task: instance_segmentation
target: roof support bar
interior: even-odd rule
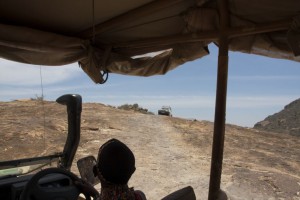
[[[211,167],[208,200],[216,200],[221,193],[220,188],[222,168],[223,156],[224,147],[225,131],[226,106],[227,90],[228,68],[228,58],[229,40],[227,31],[229,26],[228,4],[228,0],[220,0],[218,1],[220,16],[220,25],[219,46],[218,69],[217,86],[215,108],[215,112],[214,129],[212,149]]]
[[[147,47],[156,46],[170,45],[178,43],[196,42],[203,41],[216,41],[219,37],[219,30],[212,31],[205,31],[197,33],[192,33],[163,37],[151,38],[142,40],[119,43],[113,45],[113,48],[117,48],[117,50],[121,50],[131,48],[140,48]],[[235,27],[231,27],[226,30],[228,37],[232,38],[251,35],[276,31],[288,30],[292,21],[291,19],[287,20],[276,21],[265,23],[248,26]]]
[[[101,34],[101,33],[109,31],[125,23],[127,23],[133,21],[138,18],[141,18],[150,14],[158,10],[171,6],[180,2],[184,0],[157,0],[141,6],[135,9],[131,10],[126,13],[122,14],[95,26],[95,32],[94,34],[97,35]],[[91,28],[86,30],[79,34],[80,37],[85,38],[92,38],[93,34],[93,29],[93,28]]]

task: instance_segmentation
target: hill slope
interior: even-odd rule
[[[256,129],[274,132],[281,133],[287,133],[293,135],[300,136],[300,99],[298,99],[285,106],[283,110],[268,117],[262,121],[255,124],[254,127]]]
[[[75,160],[88,155],[96,156],[100,145],[111,138],[117,138],[126,143],[135,153],[137,170],[128,184],[145,192],[149,200],[156,200],[180,188],[191,185],[194,189],[198,199],[207,199],[208,193],[213,123],[205,121],[195,121],[171,117],[143,114],[132,111],[121,110],[101,104],[91,103],[83,104],[81,130],[82,136]],[[298,137],[242,128],[237,126],[226,125],[225,148],[221,189],[226,191],[230,199],[300,199],[300,145]],[[66,108],[53,102],[25,101],[16,101],[12,102],[0,102],[0,127],[1,133],[0,142],[3,149],[0,154],[1,160],[5,160],[42,155],[61,150],[66,137],[67,125]],[[72,170],[76,172],[75,161]]]

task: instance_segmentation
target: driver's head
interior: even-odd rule
[[[110,183],[117,184],[127,184],[131,176],[135,170],[135,158],[131,150],[123,143],[116,139],[111,139],[102,145],[99,150],[96,167],[98,172],[98,177],[100,174],[100,180],[105,179],[101,181],[106,181]]]

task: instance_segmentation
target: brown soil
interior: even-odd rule
[[[135,153],[137,170],[130,181],[129,185],[144,191],[150,200],[156,200],[178,189],[189,185],[193,187],[198,199],[207,199],[208,193],[213,123],[205,121],[195,121],[171,117],[143,114],[132,111],[121,110],[100,104],[87,103],[83,105],[81,128],[82,136],[72,170],[77,173],[76,160],[88,155],[96,156],[100,145],[111,138],[116,138],[127,144]],[[234,200],[255,199],[289,199],[293,200],[300,199],[300,146],[299,137],[244,128],[232,125],[226,125],[225,147],[221,188],[226,191],[229,198]],[[47,154],[62,150],[65,141],[67,129],[67,116],[65,107],[54,102],[44,102],[27,100],[29,101],[0,102],[0,141],[2,150],[0,154],[1,161]]]

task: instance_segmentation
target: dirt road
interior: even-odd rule
[[[189,145],[183,140],[182,135],[170,122],[166,116],[156,116],[149,115],[137,114],[126,119],[127,126],[122,126],[123,121],[116,121],[119,123],[100,131],[101,137],[88,142],[101,145],[105,141],[111,138],[116,138],[126,143],[134,152],[136,159],[136,167],[137,169],[130,182],[131,186],[144,191],[149,199],[159,199],[176,190],[189,185],[193,186],[199,199],[203,199],[207,198],[207,191],[209,180],[209,176],[208,172],[209,166],[209,159],[201,156],[197,149],[193,145]],[[92,152],[96,156],[96,151],[86,148],[85,144],[77,151],[82,155],[86,155]],[[86,137],[99,134],[92,131],[94,133],[88,133]]]
[[[106,116],[99,131],[88,131],[84,137],[95,148],[90,151],[97,155],[97,146],[111,138],[118,138],[127,144],[135,152],[137,169],[130,182],[130,185],[145,192],[150,200],[156,200],[176,190],[189,185],[193,187],[198,199],[207,199],[208,192],[213,124],[209,122],[205,122],[166,117],[140,114],[136,113],[132,115],[126,111],[119,111],[118,116],[114,115]],[[299,199],[300,181],[298,170],[300,166],[298,152],[299,142],[284,135],[280,136],[271,134],[258,138],[259,134],[255,131],[235,126],[228,126],[226,136],[224,162],[221,187],[228,193],[229,198],[238,200],[249,199]],[[91,145],[84,145],[81,150],[84,155],[88,154]],[[288,169],[286,160],[294,165]],[[96,114],[99,118],[108,111]],[[89,124],[82,123],[83,129]],[[97,139],[93,140],[88,139],[96,136]]]

